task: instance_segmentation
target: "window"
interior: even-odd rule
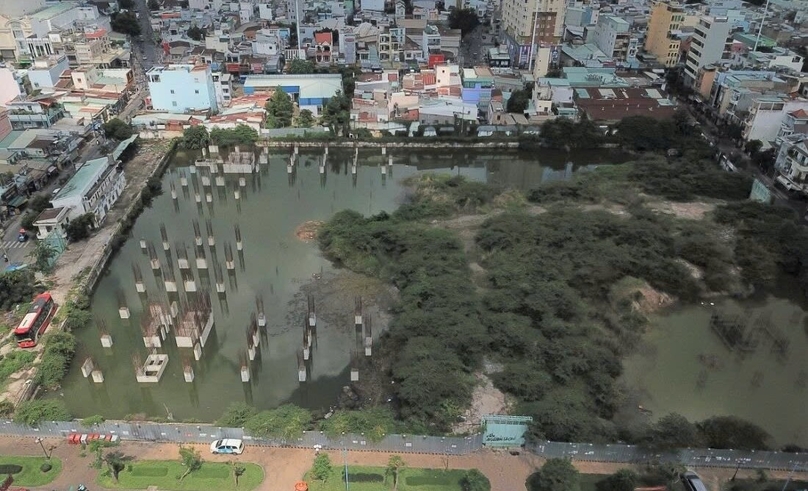
[[[195,91],[195,94],[199,94],[199,90],[197,88]]]
[[[173,107],[177,107],[177,103],[176,101],[172,101],[172,105]]]
[[[172,95],[176,93],[175,92],[172,88],[170,91],[170,95],[171,93]]]

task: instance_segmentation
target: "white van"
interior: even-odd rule
[[[243,453],[244,449],[243,441],[239,439],[222,439],[213,442],[210,447],[211,453],[216,454],[232,454],[239,455]]]

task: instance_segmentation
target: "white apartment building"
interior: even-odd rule
[[[587,41],[593,43],[604,53],[608,56],[620,61],[630,61],[636,59],[638,47],[638,42],[635,37],[632,43],[632,37],[630,33],[630,24],[625,20],[619,17],[612,15],[600,15],[594,29],[588,30]]]
[[[103,223],[110,209],[120,196],[124,188],[126,182],[123,170],[119,170],[115,161],[109,156],[103,157],[85,162],[73,176],[61,189],[52,202],[54,208],[65,208],[69,211],[65,214],[68,219],[74,219],[86,213],[94,213],[96,225]]]
[[[221,107],[225,107],[229,106],[232,99],[233,90],[232,83],[232,75],[228,73],[220,73],[212,73],[212,77],[217,103]]]
[[[698,78],[699,69],[707,65],[719,63],[723,60],[730,61],[732,40],[730,36],[731,24],[727,17],[720,17],[702,16],[695,28],[689,51],[686,58],[685,71],[686,78],[691,85],[695,83]]]
[[[166,67],[153,67],[146,73],[153,109],[174,113],[184,113],[189,111],[210,110],[215,113],[218,109],[215,90],[210,65],[196,65],[179,64]]]

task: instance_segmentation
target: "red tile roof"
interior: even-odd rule
[[[796,118],[800,119],[804,118],[808,118],[808,112],[807,112],[803,109],[799,109],[788,114]]]

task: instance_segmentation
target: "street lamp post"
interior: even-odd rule
[[[40,446],[47,460],[51,458],[51,456],[46,449],[43,443],[43,439],[41,438],[36,438],[36,441]]]
[[[344,465],[345,481],[345,487],[346,491],[350,490],[349,489],[349,478],[348,474],[347,457],[347,450],[344,446],[341,451],[343,458]]]

